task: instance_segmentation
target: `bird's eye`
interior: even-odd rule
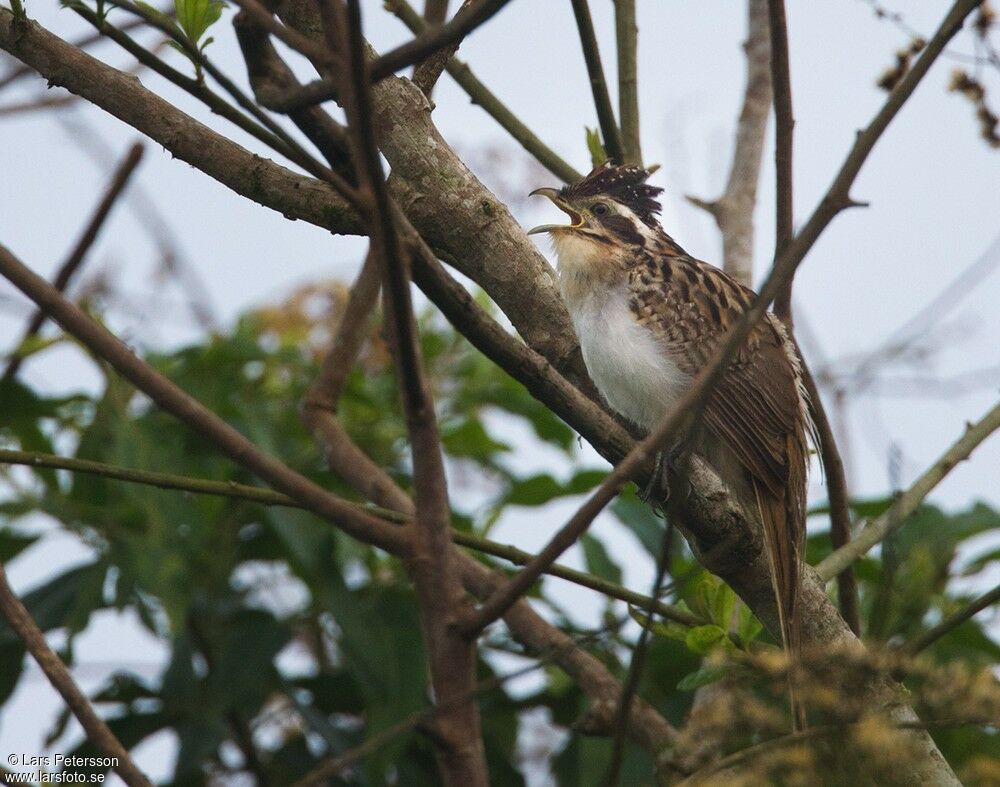
[[[597,216],[606,216],[609,212],[609,208],[607,204],[602,202],[598,202],[593,205],[591,209],[592,213]]]

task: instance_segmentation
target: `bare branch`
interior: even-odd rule
[[[637,49],[638,27],[636,21],[636,0],[614,0],[618,65],[619,103],[619,112],[624,159],[624,163],[642,166],[641,143],[637,78]]]
[[[114,769],[129,787],[152,787],[151,781],[136,767],[128,752],[102,719],[97,715],[88,699],[78,687],[62,661],[50,648],[43,634],[23,604],[15,595],[8,581],[2,564],[0,564],[0,611],[12,629],[23,642],[52,685],[59,693],[81,725],[88,738],[102,753],[115,760]]]
[[[775,160],[776,172],[776,226],[775,259],[779,258],[791,241],[794,233],[793,210],[793,137],[794,121],[791,90],[787,30],[785,15],[784,0],[768,0],[772,81],[776,128]],[[775,298],[774,312],[792,329],[791,299],[793,280],[791,277]]]
[[[874,520],[869,521],[850,543],[835,551],[816,566],[816,570],[823,579],[828,580],[834,577],[903,525],[907,517],[914,512],[926,497],[959,463],[967,458],[975,448],[1000,427],[1000,404],[996,404],[977,424],[967,424],[964,434],[894,502],[890,508]]]
[[[587,0],[571,0],[582,49],[592,90],[595,108],[602,134],[605,151],[612,162],[624,163],[625,157],[621,134],[615,118],[601,61],[599,48]]]
[[[99,234],[113,207],[123,192],[131,176],[141,160],[143,153],[143,146],[137,142],[130,149],[114,173],[103,198],[97,207],[84,231],[70,254],[58,270],[52,284],[60,292],[64,292]],[[36,311],[29,321],[20,341],[15,347],[24,347],[25,343],[37,335],[45,322],[47,316],[41,311]],[[0,382],[5,382],[15,377],[23,361],[23,356],[16,349],[2,375]]]
[[[712,203],[688,195],[689,202],[713,215],[721,233],[723,244],[723,270],[745,286],[752,286],[754,225],[753,219],[767,124],[771,106],[770,41],[768,19],[767,0],[748,0],[748,35],[744,46],[747,64],[747,77],[742,106],[737,124],[734,151],[728,179],[723,195]]]

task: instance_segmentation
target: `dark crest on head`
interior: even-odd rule
[[[661,205],[656,198],[664,189],[645,183],[650,173],[641,167],[604,164],[597,167],[582,180],[575,184],[562,188],[561,195],[568,200],[603,195],[629,208],[646,224],[652,227],[657,225],[658,221],[656,217],[661,211]]]

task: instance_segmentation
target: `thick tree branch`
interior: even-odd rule
[[[116,170],[102,199],[70,254],[58,270],[53,280],[53,285],[59,292],[64,292],[91,247],[96,240],[113,207],[123,192],[131,176],[142,158],[143,146],[137,142],[130,149]],[[0,380],[6,382],[16,376],[24,358],[18,349],[24,347],[27,342],[38,335],[47,318],[43,311],[36,311],[29,321]]]
[[[101,753],[115,760],[114,770],[129,787],[152,787],[151,782],[135,765],[128,752],[103,720],[97,715],[88,699],[78,687],[61,659],[50,648],[42,632],[23,604],[14,593],[8,581],[2,564],[0,564],[0,610],[11,628],[22,641],[52,685],[59,693],[70,710],[79,722],[88,738]]]
[[[571,0],[583,54],[586,65],[605,151],[612,162],[623,163],[625,158],[621,132],[616,121],[602,64],[596,35],[587,0]]]
[[[915,511],[930,492],[962,461],[968,458],[972,451],[1000,427],[1000,404],[996,404],[981,420],[974,424],[967,424],[964,434],[893,503],[887,511],[865,525],[852,541],[834,552],[816,566],[817,573],[827,581],[836,576],[905,523],[907,517]]]

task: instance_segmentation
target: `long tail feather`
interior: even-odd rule
[[[801,580],[800,561],[803,557],[805,532],[805,447],[792,435],[788,439],[789,475],[788,483],[780,497],[757,481],[753,485],[765,543],[777,605],[782,638],[792,669],[799,660],[801,653]],[[794,688],[790,685],[793,728],[799,730],[805,727],[805,711],[795,697]]]

